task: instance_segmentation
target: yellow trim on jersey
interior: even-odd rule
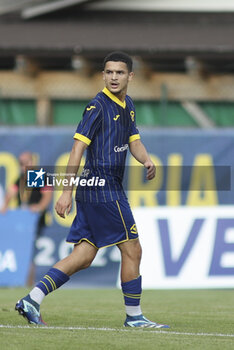
[[[127,239],[127,241],[129,237],[128,236],[128,231],[124,220],[119,204],[117,199],[116,202],[121,218],[126,232]]]
[[[67,240],[67,243],[77,245],[81,243],[82,241],[86,241],[97,249],[99,249],[96,245],[87,239],[86,238],[82,238],[77,242],[68,242]]]
[[[105,88],[101,91],[105,94],[116,103],[121,106],[121,107],[125,109],[126,107],[126,101],[123,102],[120,100],[112,93],[105,87]]]
[[[133,134],[135,135],[131,135],[129,138],[129,143],[130,143],[136,140],[140,139],[140,135],[138,134]]]
[[[124,240],[104,246],[103,246],[99,248],[92,243],[92,242],[85,238],[80,239],[77,243],[65,241],[69,244],[72,244],[77,245],[81,243],[82,241],[86,241],[96,248],[97,250],[109,247],[120,244],[125,242],[139,239],[139,237],[135,238],[128,239],[130,238],[128,238]]]
[[[135,240],[139,238],[137,237],[138,238],[130,239],[128,238],[124,240],[114,243],[113,243],[109,245],[104,246],[99,248],[100,249],[109,247],[123,243],[131,240]]]
[[[75,134],[73,138],[84,142],[85,144],[90,145],[91,141],[90,139],[83,135],[79,133],[75,133]]]

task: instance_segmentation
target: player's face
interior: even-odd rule
[[[26,169],[26,167],[28,167],[32,166],[33,163],[31,154],[26,152],[24,153],[22,153],[19,158],[19,163],[21,168],[21,172],[22,174],[25,173]]]
[[[124,100],[127,90],[128,82],[132,80],[133,74],[133,72],[129,72],[126,63],[122,62],[120,62],[108,61],[105,66],[105,68],[103,72],[103,79],[108,90],[115,95],[121,100]]]

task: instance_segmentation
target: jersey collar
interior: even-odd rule
[[[106,95],[112,100],[123,108],[125,109],[126,107],[126,101],[123,102],[120,100],[112,93],[105,87],[102,91],[105,95]]]

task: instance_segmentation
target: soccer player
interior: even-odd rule
[[[27,191],[25,190],[26,178],[26,171],[27,167],[33,167],[33,154],[28,151],[23,151],[19,156],[20,174],[15,183],[11,185],[6,194],[4,200],[2,207],[0,207],[0,214],[4,214],[8,210],[9,204],[12,199],[16,199],[17,203],[17,207],[22,208],[28,208],[31,212],[35,212],[39,213],[39,218],[36,229],[34,240],[34,245],[33,256],[35,253],[35,245],[37,240],[43,232],[43,229],[46,225],[46,214],[52,199],[52,191],[45,188],[33,188]],[[27,284],[28,286],[32,286],[35,282],[35,266],[32,260],[28,275]]]
[[[96,255],[99,248],[115,245],[121,250],[121,285],[125,303],[126,313],[125,327],[169,328],[169,326],[150,321],[143,316],[140,305],[140,301],[142,289],[141,284],[141,277],[139,269],[141,257],[141,247],[135,222],[128,202],[122,186],[122,181],[127,149],[129,148],[131,153],[147,170],[147,180],[155,178],[155,167],[141,141],[135,120],[135,110],[132,100],[127,94],[128,83],[133,79],[132,64],[132,59],[126,54],[122,52],[112,52],[105,58],[104,63],[103,79],[106,87],[89,103],[84,112],[82,121],[78,125],[74,138],[75,139],[68,163],[67,172],[71,169],[77,173],[83,153],[87,148],[86,161],[82,175],[84,179],[90,179],[94,176],[105,180],[105,186],[98,186],[90,188],[78,185],[76,195],[77,212],[66,241],[74,243],[74,249],[68,257],[56,263],[31,291],[28,295],[17,302],[15,309],[31,323],[38,324],[44,324],[40,312],[40,305],[45,296],[68,281],[71,275],[90,266]],[[72,201],[72,186],[64,189],[64,190],[55,207],[57,213],[63,218],[70,212]]]
[[[41,234],[43,229],[46,225],[46,212],[49,206],[52,199],[52,192],[45,188],[33,188],[29,191],[25,191],[26,177],[26,171],[27,167],[33,167],[33,154],[28,151],[23,151],[19,156],[20,174],[15,183],[11,186],[6,194],[2,208],[0,209],[0,213],[5,213],[8,209],[10,201],[15,198],[17,201],[17,207],[22,208],[28,207],[30,211],[34,212],[38,212],[40,215],[37,227],[36,238],[38,238]]]

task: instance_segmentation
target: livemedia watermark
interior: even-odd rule
[[[54,172],[46,172],[42,166],[39,170],[35,170],[29,169],[27,171],[27,187],[30,188],[54,188],[52,189],[63,187],[71,187],[75,186],[88,187],[104,187],[106,180],[97,176],[86,177],[85,172],[78,176],[74,173]]]
[[[33,169],[27,168],[26,185],[26,189],[39,188],[45,188],[51,190],[69,189],[75,187],[86,187],[90,189],[96,189],[101,188],[107,190],[115,190],[117,185],[117,187],[122,186],[124,190],[129,191],[214,191],[231,191],[232,187],[232,175],[231,166],[226,165],[222,166],[213,165],[203,166],[156,166],[156,176],[151,181],[147,180],[147,169],[143,165],[135,166],[103,166],[87,168],[88,167],[80,167],[77,175],[76,171],[76,167],[57,166],[57,167],[41,165]]]

